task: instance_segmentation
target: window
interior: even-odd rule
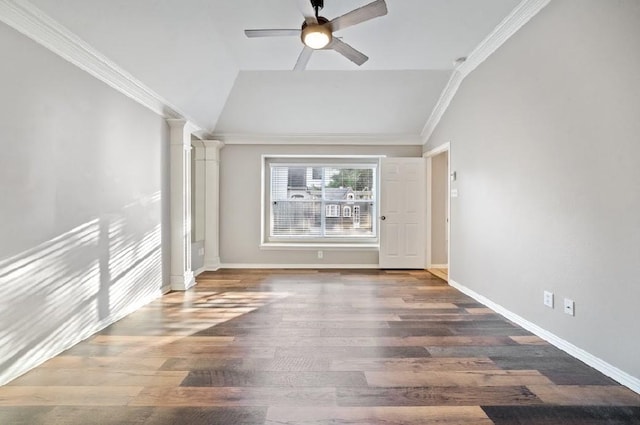
[[[320,163],[310,158],[286,158],[265,159],[265,174],[266,182],[264,219],[265,221],[263,242],[286,242],[377,243],[376,213],[377,159],[367,158],[367,162],[342,158],[332,163],[327,159]]]
[[[329,204],[331,205],[326,205],[325,210],[325,216],[331,218],[338,217],[340,216],[339,211],[339,206],[335,204]]]

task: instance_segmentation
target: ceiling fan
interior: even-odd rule
[[[367,56],[344,42],[332,34],[338,31],[374,18],[386,15],[388,11],[385,0],[378,0],[356,9],[330,21],[319,15],[319,11],[324,7],[324,0],[298,0],[298,5],[305,19],[300,29],[260,29],[244,30],[248,38],[261,37],[300,36],[304,47],[294,67],[294,71],[301,71],[305,69],[314,50],[329,49],[336,51],[359,66],[368,60]]]

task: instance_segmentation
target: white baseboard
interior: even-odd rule
[[[448,284],[457,289],[493,310],[511,321],[531,332],[572,356],[580,360],[625,386],[640,394],[640,380],[580,348],[552,333],[540,327],[470,289],[450,279]]]
[[[196,284],[194,275],[193,271],[187,271],[182,275],[173,275],[170,277],[171,285],[171,289],[175,291],[185,291],[191,288]]]
[[[220,269],[377,269],[379,268],[378,264],[254,264],[232,263],[225,263],[220,265]]]
[[[206,271],[208,271],[206,267],[202,267],[194,271],[194,277],[196,277],[202,273]]]

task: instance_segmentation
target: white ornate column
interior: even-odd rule
[[[205,145],[203,141],[198,139],[192,141],[192,156],[194,167],[192,171],[192,176],[194,180],[192,184],[193,191],[192,196],[192,215],[195,226],[193,226],[194,232],[192,235],[192,242],[204,241],[205,237],[205,222],[206,212],[205,208],[206,184],[205,176],[206,170],[206,156]]]
[[[191,134],[195,129],[187,120],[169,119],[170,131],[170,193],[171,235],[171,257],[170,278],[172,290],[186,290],[195,285],[194,273],[191,269],[191,143]]]
[[[219,174],[220,154],[220,149],[224,147],[224,143],[214,140],[203,140],[205,155],[205,241],[204,246],[205,250],[204,265],[205,270],[212,271],[219,269],[220,265],[219,240],[219,228],[220,204],[219,200],[220,192],[220,178]]]

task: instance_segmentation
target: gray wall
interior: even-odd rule
[[[432,189],[431,198],[432,206],[431,211],[432,215],[431,232],[431,263],[437,265],[448,264],[447,227],[448,201],[448,182],[449,178],[448,167],[448,152],[444,152],[432,158]]]
[[[384,155],[396,157],[412,157],[421,156],[421,146],[307,146],[293,145],[230,145],[222,148],[220,178],[221,183],[220,206],[220,251],[222,264],[253,264],[270,265],[287,264],[291,265],[304,264],[337,264],[378,265],[378,251],[340,251],[324,249],[324,259],[318,259],[316,250],[260,250],[261,196],[261,156],[269,154],[318,155]]]
[[[638,313],[640,262],[640,118],[640,1],[554,0],[465,80],[426,149],[451,141],[452,170],[458,173],[459,198],[452,198],[451,225],[451,278],[534,323],[640,379],[640,331]],[[575,299],[575,318],[562,313],[561,304],[564,297]],[[556,307],[552,310],[542,305],[543,290],[555,291]]]
[[[8,27],[0,23],[0,120],[0,290],[0,384],[29,369],[159,295],[167,275],[167,251],[162,249],[163,240],[169,247],[167,230],[168,206],[168,175],[163,170],[168,169],[168,130],[164,120]]]

